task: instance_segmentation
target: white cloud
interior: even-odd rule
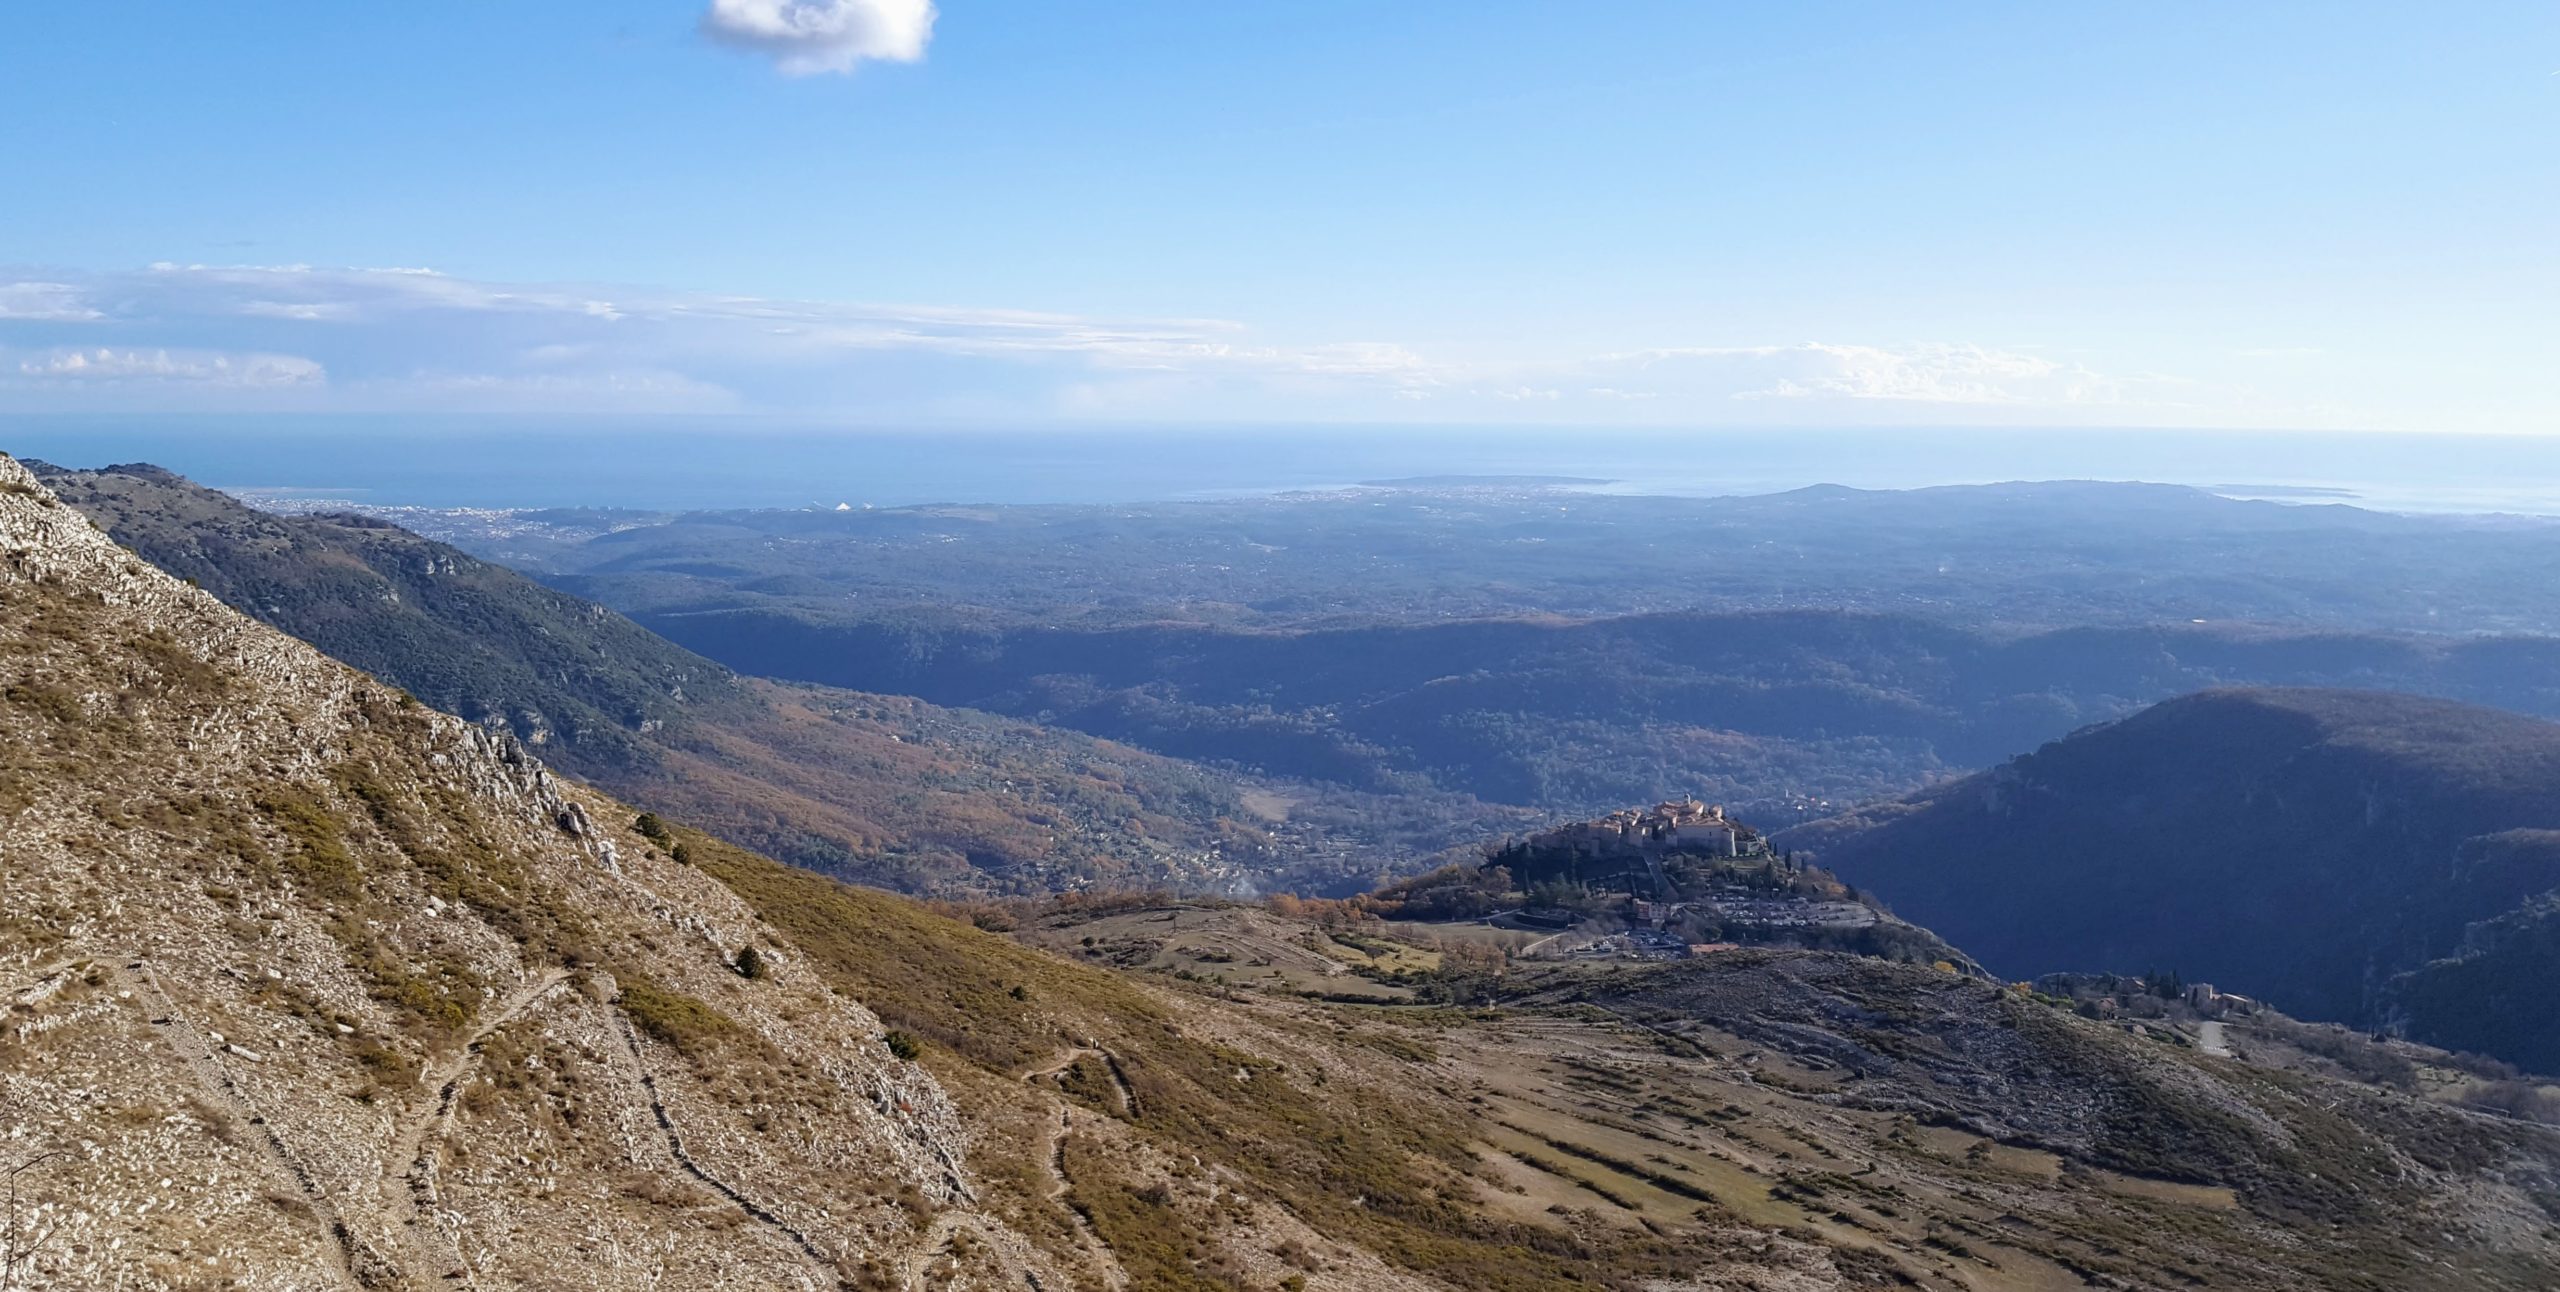
[[[1793,345],[1659,349],[1614,356],[1598,365],[1601,371],[1626,370],[1643,373],[1649,384],[1679,383],[1697,394],[1719,393],[1733,400],[1860,401],[1994,406],[2107,404],[2127,401],[2129,381],[2042,356],[1969,344],[1925,343],[1894,347],[1808,342]]]
[[[86,303],[79,289],[69,284],[46,282],[0,283],[0,320],[55,321],[86,321],[103,317],[102,312]]]
[[[850,73],[862,60],[914,62],[923,58],[937,16],[932,0],[714,0],[699,22],[702,33],[714,41],[773,57],[784,74]]]
[[[745,407],[734,391],[678,373],[633,369],[503,374],[447,372],[425,372],[359,382],[350,395],[363,404],[425,412],[462,412],[608,414],[735,413]]]
[[[18,376],[48,382],[81,383],[198,383],[211,386],[251,389],[277,389],[325,384],[325,368],[304,357],[266,353],[231,353],[185,350],[100,347],[56,350],[17,362]]]
[[[1617,425],[1808,424],[1851,421],[2194,422],[2247,404],[2230,391],[2148,374],[2115,374],[2021,349],[1957,343],[1670,346],[1615,353],[1488,361],[1373,340],[1271,339],[1236,321],[765,298],[620,286],[483,282],[420,270],[164,265],[124,273],[47,273],[0,296],[12,308],[0,376],[15,407],[277,409],[534,412],[722,411],[836,419],[1003,421],[1015,425],[1112,416],[1204,420],[1586,422]]]
[[[342,302],[300,302],[254,300],[242,302],[238,307],[238,312],[249,316],[314,321],[345,318],[351,314],[351,307]]]

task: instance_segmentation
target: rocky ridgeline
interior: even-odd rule
[[[888,1053],[877,1017],[826,988],[734,894],[626,827],[632,811],[557,779],[511,738],[433,711],[145,565],[0,457],[0,1059],[0,1170],[16,1170],[14,1212],[0,1219],[0,1285],[23,1287],[837,1286],[905,1268],[923,1246],[968,1229],[1010,1287],[1068,1285],[1011,1229],[975,1209],[969,1129],[930,1074]],[[748,945],[763,957],[753,979],[732,967]]]

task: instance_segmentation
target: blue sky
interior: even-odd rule
[[[1419,422],[1637,426],[2091,424],[2560,432],[2560,6],[2282,5],[1197,4],[876,0],[628,0],[530,5],[31,5],[0,19],[0,411],[733,413],[852,424]]]

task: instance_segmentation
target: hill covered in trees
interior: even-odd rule
[[[1569,815],[1595,815],[1624,803],[1698,795],[1774,824],[1905,791],[2178,694],[2229,684],[2365,686],[2434,693],[2526,712],[2560,716],[2560,637],[2475,638],[2188,625],[1991,633],[1913,618],[1829,611],[1667,613],[1586,620],[1503,619],[1319,629],[1234,629],[1175,624],[1104,628],[963,626],[816,617],[797,609],[754,607],[642,615],[642,623],[749,673],[905,694],[1042,721],[1172,755],[1375,792],[1445,791]]]
[[[2175,972],[2315,1018],[2399,1029],[2430,1043],[2491,1054],[2540,1071],[2560,1071],[2560,886],[2560,724],[2440,700],[2365,691],[2240,688],[2175,699],[1911,798],[1787,831],[1776,842],[1812,853],[1847,879],[1885,894],[1899,913],[1936,929],[2004,975],[2069,969]]]

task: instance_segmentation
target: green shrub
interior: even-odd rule
[[[740,1028],[735,1022],[701,1000],[673,991],[636,972],[625,971],[618,975],[621,988],[620,1006],[640,1030],[691,1058],[707,1053]]]
[[[257,801],[258,809],[295,844],[292,860],[300,880],[317,894],[330,901],[352,901],[362,895],[364,879],[361,865],[345,845],[343,823],[317,800],[296,790],[280,787]]]
[[[913,1061],[921,1055],[921,1045],[913,1035],[900,1030],[890,1030],[885,1037],[886,1046],[894,1056],[904,1061]]]

